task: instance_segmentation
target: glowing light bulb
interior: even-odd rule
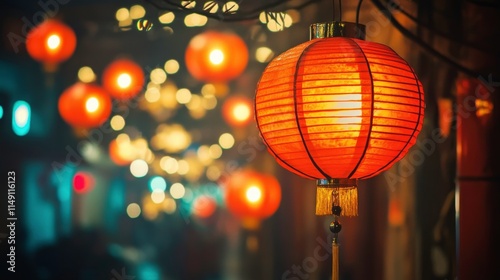
[[[90,97],[86,102],[85,107],[87,111],[87,112],[92,113],[98,110],[99,106],[99,102],[97,98],[93,97]]]
[[[119,75],[117,79],[118,86],[123,89],[127,88],[131,85],[132,81],[132,80],[131,76],[127,73],[123,73]]]
[[[246,194],[246,197],[249,202],[254,203],[258,202],[261,198],[262,197],[262,193],[260,189],[256,186],[252,186],[248,188],[245,194]]]
[[[222,51],[218,49],[215,49],[210,52],[209,58],[211,63],[215,65],[218,65],[222,63],[224,59],[224,55]]]
[[[54,35],[49,36],[47,40],[47,45],[49,49],[53,50],[57,49],[60,45],[61,43],[61,39],[59,35],[54,34]]]

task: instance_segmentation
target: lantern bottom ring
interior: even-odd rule
[[[317,182],[316,205],[316,215],[333,215],[332,208],[334,206],[339,206],[343,209],[340,215],[350,217],[358,215],[358,202],[357,179],[319,179]]]
[[[351,186],[357,187],[357,185],[358,179],[335,179],[329,178],[331,179],[320,179],[316,180],[316,183],[317,187],[328,188],[348,187],[353,187]]]

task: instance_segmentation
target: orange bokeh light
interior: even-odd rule
[[[102,80],[104,88],[106,89],[113,98],[120,100],[128,100],[140,93],[144,85],[145,79],[144,73],[141,67],[133,61],[126,59],[119,59],[108,65],[104,71]]]
[[[253,120],[253,106],[252,102],[249,98],[241,96],[235,96],[227,99],[224,103],[222,110],[223,115],[224,119],[229,125],[237,127],[245,126]]]
[[[240,75],[246,68],[248,61],[248,50],[244,41],[238,36],[234,34],[212,31],[208,31],[192,38],[187,48],[185,55],[185,60],[187,69],[192,76],[200,81],[211,82],[223,82],[231,80]]]
[[[29,54],[35,60],[49,64],[57,64],[66,60],[71,57],[75,50],[76,46],[76,36],[74,32],[70,27],[59,21],[51,19],[45,21],[31,30],[27,36],[26,46]]]
[[[58,107],[59,112],[64,121],[74,127],[81,128],[90,128],[97,127],[104,123],[108,118],[111,112],[112,106],[111,99],[105,90],[98,86],[93,84],[77,83],[66,89],[59,98]]]
[[[229,175],[222,183],[225,189],[225,199],[228,210],[234,215],[241,218],[249,219],[263,219],[268,217],[275,213],[279,206],[281,199],[281,189],[278,181],[273,176],[264,174],[249,170],[237,171]]]
[[[132,150],[132,146],[129,144],[120,144],[116,139],[109,142],[109,156],[112,161],[117,165],[121,166],[125,166],[129,164],[135,159],[136,159],[134,150]]]

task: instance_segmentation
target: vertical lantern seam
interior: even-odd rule
[[[297,94],[297,90],[296,85],[298,76],[299,66],[304,56],[311,47],[320,42],[316,41],[305,48],[302,52],[297,60],[295,67],[294,75],[293,80],[293,97],[295,113],[295,117],[298,131],[307,154],[310,160],[313,165],[326,179],[330,179],[329,175],[321,169],[312,156],[306,143],[299,121],[298,113]]]
[[[393,164],[399,157],[408,146],[415,134],[420,124],[422,115],[421,111],[422,109],[422,91],[421,91],[418,78],[413,69],[406,61],[407,60],[401,59],[404,61],[411,71],[414,77],[418,91],[419,97],[419,104],[418,117],[413,131],[405,145],[395,157],[385,165],[374,172],[368,175],[362,177],[362,179],[371,177],[385,169],[387,167]]]
[[[265,138],[260,128],[258,117],[257,102],[257,95],[258,94],[256,94],[254,100],[254,116],[257,126],[259,130],[259,133],[263,142],[264,142],[268,149],[268,151],[272,153],[274,157],[287,166],[292,169],[296,172],[301,174],[305,177],[313,179],[317,179],[314,177],[309,175],[294,167],[287,162],[282,159],[281,158],[273,149],[269,144]],[[259,89],[259,85],[257,85],[257,88],[256,93],[257,93]]]
[[[354,43],[359,49],[363,55],[365,59],[368,70],[369,76],[370,74],[371,92],[372,96],[371,97],[370,119],[368,134],[365,146],[362,154],[360,157],[358,162],[351,172],[347,178],[351,178],[354,175],[361,163],[365,157],[371,138],[372,129],[373,125],[374,107],[375,97],[374,86],[373,77],[369,61],[368,60],[365,53],[359,44],[354,40],[350,38],[345,38],[348,40]]]

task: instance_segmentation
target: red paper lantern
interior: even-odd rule
[[[247,170],[245,171],[238,171],[231,174],[224,183],[225,189],[225,199],[228,210],[234,215],[241,218],[263,219],[268,217],[275,213],[279,206],[281,199],[281,189],[278,181],[272,176],[258,173],[254,171]]]
[[[370,178],[389,168],[406,154],[409,148],[415,143],[422,126],[424,110],[424,96],[422,86],[411,67],[389,47],[377,43],[347,38],[336,37],[323,39],[315,39],[288,50],[270,63],[264,72],[258,85],[255,102],[258,127],[270,151],[283,167],[303,177],[319,179],[332,178]]]
[[[112,106],[111,100],[106,91],[97,85],[80,83],[77,83],[70,87],[63,92],[59,99],[58,106],[59,112],[64,121],[75,127],[84,128],[90,128],[97,127],[104,123],[108,118],[111,112]]]
[[[227,99],[224,103],[222,110],[223,115],[224,119],[229,125],[237,127],[241,127],[247,125],[253,118],[253,106],[252,101],[248,98],[241,96],[235,96]]]
[[[185,55],[185,60],[187,69],[192,76],[199,80],[207,82],[224,82],[235,78],[241,74],[245,69],[248,62],[248,50],[244,41],[238,35],[213,31],[209,31],[193,37],[187,47]]]
[[[103,86],[113,98],[120,100],[127,100],[137,95],[143,88],[145,76],[141,67],[133,61],[126,59],[119,59],[108,65],[104,71],[103,76]]]
[[[415,73],[406,61],[385,45],[347,37],[333,37],[312,40],[299,45],[276,57],[266,68],[258,84],[255,101],[256,119],[260,133],[269,151],[280,165],[299,176],[318,180],[317,203],[316,214],[332,214],[332,203],[341,204],[343,216],[357,215],[357,180],[372,177],[389,168],[404,156],[415,143],[422,126],[424,115],[424,94],[422,86]],[[347,27],[343,22],[329,29],[319,23],[313,31],[322,32]]]
[[[49,64],[57,64],[66,60],[72,56],[76,47],[76,36],[72,29],[60,21],[51,19],[45,21],[31,30],[30,31],[27,36],[26,46],[29,54],[35,60]]]

